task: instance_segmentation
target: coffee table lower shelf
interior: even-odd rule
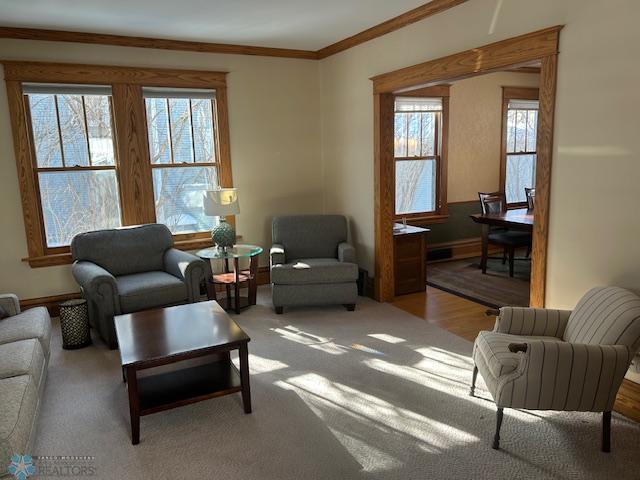
[[[141,416],[147,415],[209,399],[239,392],[242,390],[240,373],[230,360],[222,360],[216,362],[138,378],[138,397]]]

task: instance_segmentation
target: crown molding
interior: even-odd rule
[[[414,23],[452,8],[468,1],[469,0],[432,0],[432,1],[361,32],[319,50],[316,53],[319,59],[323,59],[361,44]]]
[[[0,38],[80,43],[145,48],[211,53],[232,54],[279,57],[314,60],[318,58],[316,51],[263,47],[190,41],[131,36],[66,31],[13,27],[0,27]]]
[[[0,26],[0,38],[78,43],[159,49],[209,53],[251,55],[313,60],[323,59],[348,49],[464,3],[469,0],[432,0],[432,1],[354,35],[316,51],[241,45],[165,39],[146,37],[118,35],[58,30]]]

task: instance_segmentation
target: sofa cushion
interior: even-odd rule
[[[521,354],[511,352],[508,348],[509,344],[514,343],[525,343],[532,340],[540,340],[563,341],[555,337],[537,336],[522,336],[486,331],[480,331],[474,345],[474,359],[479,355],[481,355],[490,372],[495,378],[515,371],[520,362]]]
[[[164,270],[164,253],[174,245],[171,233],[165,225],[159,224],[149,224],[140,226],[89,232],[79,234],[74,237],[71,244],[72,259],[89,261],[100,266],[115,276],[158,270]]]
[[[40,386],[46,364],[45,358],[39,341],[35,339],[29,339],[0,345],[0,378],[5,378],[25,375],[29,375],[33,377],[37,387]]]
[[[288,285],[341,283],[352,282],[356,281],[358,277],[358,265],[354,263],[339,262],[336,258],[308,258],[306,259],[300,259],[292,263],[274,265],[271,270],[271,282],[275,284]]]
[[[163,271],[153,271],[122,276],[116,278],[122,313],[129,313],[159,306],[175,304],[187,301],[188,295],[186,284],[179,279]]]
[[[38,307],[26,310],[19,314],[10,317],[0,321],[0,344],[4,344],[16,341],[30,339],[35,339],[39,340],[44,354],[48,359],[50,348],[51,324],[49,313],[45,307]]]
[[[28,375],[0,379],[0,427],[0,464],[4,468],[9,464],[11,455],[18,453],[27,453],[32,429],[35,422],[39,399],[38,394],[38,389],[33,378]]]

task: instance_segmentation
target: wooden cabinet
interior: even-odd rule
[[[426,239],[426,234],[431,230],[423,228],[407,225],[406,227],[400,224],[394,224],[394,243],[395,295],[402,295],[412,293],[426,291],[426,258],[427,254]]]

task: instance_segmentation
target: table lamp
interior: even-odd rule
[[[234,227],[225,221],[227,216],[240,214],[237,190],[234,188],[220,188],[215,190],[205,191],[203,199],[203,204],[205,215],[219,217],[219,224],[212,229],[212,240],[215,246],[224,250],[234,245],[236,240],[236,233]]]

